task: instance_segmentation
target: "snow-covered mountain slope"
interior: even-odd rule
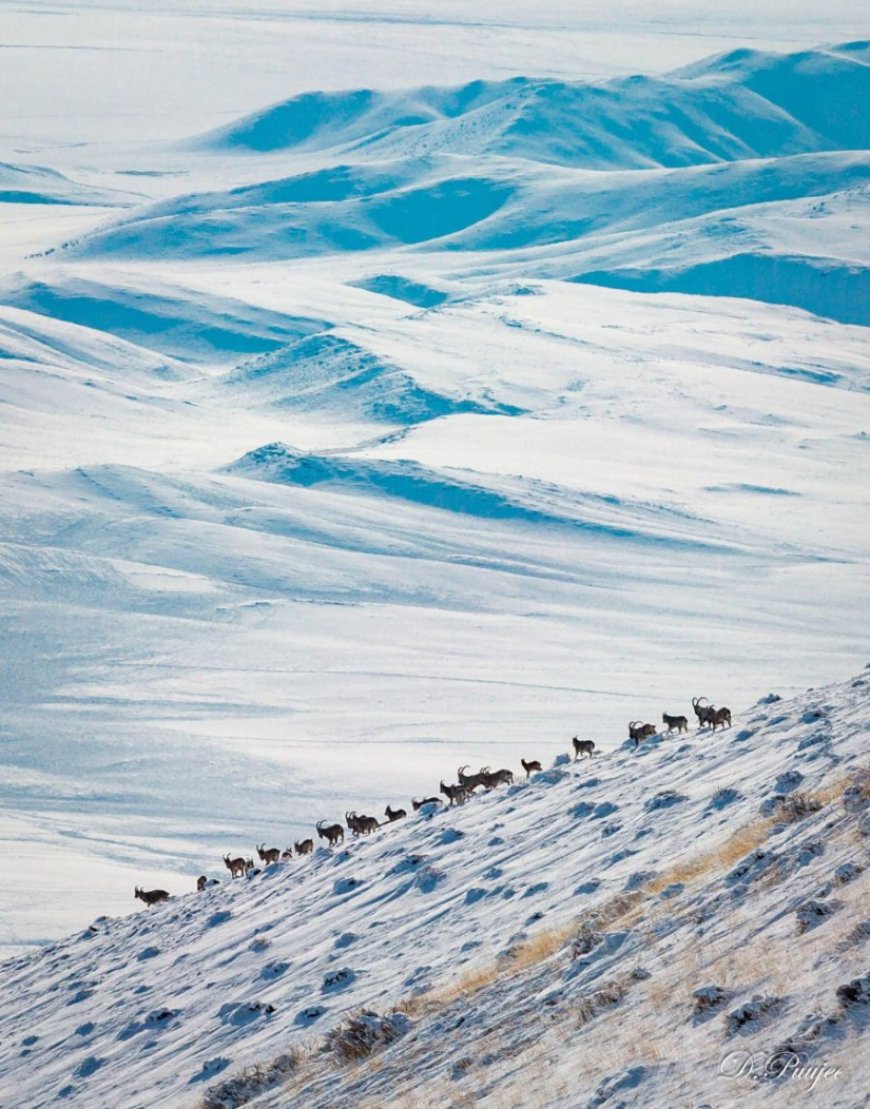
[[[423,1088],[429,1105],[602,1105],[614,1096],[625,1105],[808,1104],[808,1079],[762,1071],[765,1057],[791,1052],[828,1070],[812,1091],[830,1107],[859,1105],[865,1089],[860,1038],[867,1025],[866,837],[870,829],[870,770],[866,758],[870,679],[865,675],[785,701],[773,695],[735,711],[732,729],[659,736],[636,747],[616,734],[598,736],[598,754],[570,764],[559,737],[536,730],[516,752],[554,766],[525,780],[514,759],[515,781],[457,807],[427,806],[372,834],[230,880],[216,856],[207,869],[221,884],[177,897],[119,920],[103,915],[77,935],[3,964],[4,1002],[0,1016],[0,1104],[108,1106],[306,1106],[417,1104]],[[454,780],[451,763],[419,776],[417,796],[436,794],[438,776]],[[368,1011],[355,1038],[347,1021]],[[755,1074],[740,1071],[746,1058],[756,1058]],[[233,855],[250,845],[226,842]]]
[[[18,309],[6,309],[2,442],[4,636],[14,663],[3,668],[4,839],[9,849],[4,941],[54,939],[100,910],[123,911],[131,882],[147,879],[175,890],[228,840],[304,829],[330,804],[341,810],[380,789],[393,804],[408,796],[423,768],[458,762],[470,741],[483,762],[508,757],[538,730],[615,729],[645,706],[701,692],[725,671],[729,698],[749,698],[760,674],[792,685],[822,665],[843,670],[860,658],[864,630],[854,616],[864,583],[863,392],[866,354],[861,331],[742,302],[725,318],[713,302],[649,297],[561,284],[540,285],[537,295],[485,295],[408,317],[406,304],[356,289],[352,304],[320,278],[320,310],[361,320],[335,329],[347,342],[348,401],[342,411],[335,362],[308,363],[315,397],[301,405],[292,355],[245,356],[235,370],[207,371],[88,328]],[[20,883],[44,843],[77,861],[49,879],[57,899],[33,898]],[[282,274],[262,274],[256,287],[265,306],[300,300]],[[391,404],[389,375],[360,388],[360,349],[402,383],[402,404]],[[433,397],[447,414],[395,431],[391,420],[432,416]],[[198,275],[207,305],[221,275]]]
[[[253,91],[231,98],[240,30],[260,43],[266,21],[281,41],[301,22],[338,37],[336,12],[221,22],[233,48],[199,59],[194,84],[221,59],[227,81],[212,82],[195,112],[162,67],[194,19],[207,35],[219,17],[190,0],[124,18],[147,32],[125,60],[132,89],[73,126],[82,88],[55,97],[58,118],[70,112],[63,143],[37,140],[54,129],[32,89],[29,142],[10,142],[3,179],[18,197],[0,206],[0,831],[0,946],[9,951],[56,940],[100,912],[123,913],[137,881],[179,890],[228,843],[298,835],[320,815],[380,795],[394,804],[473,748],[481,762],[513,761],[532,735],[618,734],[628,718],[718,687],[730,702],[748,702],[761,684],[787,691],[853,671],[866,657],[867,237],[866,46],[806,47],[797,30],[781,44],[741,29],[739,39],[766,47],[697,61],[708,39],[666,40],[648,74],[632,76],[639,40],[625,40],[620,62],[565,60],[576,5],[503,14],[492,32],[507,52],[428,68],[418,45],[398,61],[396,42],[420,22],[354,20],[389,49],[358,47],[342,69],[301,84],[314,63],[249,64]],[[68,38],[102,17],[58,3],[42,20]],[[121,28],[90,46],[88,88],[113,56]],[[149,111],[116,136],[117,111],[150,89]],[[450,34],[479,35],[449,2]],[[6,50],[0,88],[26,63]],[[154,70],[133,89],[146,53]]]

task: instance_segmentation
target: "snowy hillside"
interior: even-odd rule
[[[75,936],[3,965],[4,999],[0,1021],[0,1105],[146,1106],[294,1106],[459,1104],[600,1106],[615,1096],[624,1105],[736,1104],[856,1106],[865,1092],[859,1048],[870,998],[865,955],[870,781],[866,758],[870,681],[866,675],[785,701],[773,694],[734,714],[734,728],[659,736],[638,746],[605,736],[596,755],[572,762],[542,735],[521,749],[553,768],[515,781],[451,809],[434,803],[368,836],[252,872],[233,882],[216,857],[208,870],[221,884],[177,897],[119,920],[102,916]],[[744,1056],[777,1054],[828,1068],[811,1094],[805,1077],[739,1073]],[[437,790],[437,779],[420,774],[418,796]],[[357,1037],[346,1021],[368,1012]]]
[[[578,732],[616,750],[629,720],[706,693],[740,706],[770,687],[786,694],[857,671],[867,659],[868,49],[853,13],[833,0],[823,15],[802,3],[782,28],[744,1],[714,16],[681,0],[643,19],[621,0],[603,14],[582,4],[441,4],[437,20],[419,3],[258,5],[173,0],[160,7],[25,3],[12,10],[0,77],[0,517],[0,954],[16,956],[55,943],[100,915],[129,914],[136,884],[180,894],[230,846],[301,839],[319,818],[370,805],[397,805],[462,762],[505,766]]]

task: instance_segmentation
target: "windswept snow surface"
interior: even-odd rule
[[[403,1104],[596,1107],[611,1086],[627,1087],[625,1106],[822,1104],[841,1109],[861,1104],[866,1087],[859,1037],[866,1023],[866,836],[870,830],[870,785],[866,761],[870,671],[786,701],[767,695],[752,707],[734,705],[734,728],[655,738],[636,748],[613,733],[606,751],[573,763],[540,738],[524,748],[542,759],[545,771],[452,808],[429,806],[367,837],[230,880],[220,867],[221,884],[121,918],[101,917],[71,937],[5,963],[0,1033],[0,1103],[12,1106],[196,1106],[211,1088],[210,1106],[243,1104],[217,1097],[221,1085],[255,1063],[264,1065],[249,1087],[253,1105],[306,1109]],[[403,1038],[370,1065],[346,1066],[325,1045],[344,1017],[362,1008],[387,1016],[398,1007]],[[805,1081],[738,1074],[743,1053],[769,1054],[785,1045],[840,1073],[809,1092]],[[263,1078],[268,1064],[302,1047],[303,1057],[276,1090]],[[695,1007],[699,989],[712,1000],[708,1009]]]
[[[103,5],[16,5],[0,81],[0,629],[0,950],[10,953],[55,941],[99,915],[129,912],[135,883],[182,892],[229,847],[300,838],[318,818],[409,801],[461,762],[508,763],[579,732],[614,748],[629,719],[685,710],[692,695],[745,704],[764,686],[789,691],[855,671],[867,657],[867,51],[850,6],[791,9],[789,21],[719,17],[674,2],[631,32],[582,5],[501,6],[445,4],[438,26],[422,8],[259,5],[257,14],[193,1],[113,14]]]

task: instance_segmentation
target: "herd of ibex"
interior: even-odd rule
[[[493,771],[487,766],[474,773],[468,773],[468,766],[460,766],[457,772],[458,783],[453,785],[440,781],[440,794],[447,798],[450,806],[464,804],[479,786],[487,792],[500,785],[513,783],[514,777],[509,768]],[[386,821],[352,811],[345,813],[346,826],[353,836],[370,835],[385,824],[406,818],[406,809],[393,809],[387,804],[385,811]],[[724,707],[718,708],[708,703],[705,697],[692,697],[692,706],[700,728],[708,725],[714,733],[717,727],[731,726],[731,711]],[[314,840],[309,838],[294,843],[293,849],[266,848],[264,843],[255,847],[260,860],[264,865],[271,865],[297,856],[309,854],[314,850]],[[319,820],[316,825],[317,835],[331,847],[344,842],[344,826]],[[255,868],[253,858],[225,856],[223,861],[232,878],[243,877]],[[658,734],[659,730],[652,724],[633,720],[628,723],[629,738],[638,746],[642,741]],[[687,716],[662,713],[662,723],[666,726],[667,734],[688,732]],[[150,906],[169,899],[169,893],[159,889],[146,891],[136,887],[134,896]],[[581,755],[593,756],[596,744],[591,740],[581,740],[576,736],[572,738],[575,762]],[[445,804],[439,795],[420,800],[412,799],[412,806],[415,813],[425,807]],[[527,777],[543,770],[540,761],[520,758]],[[218,882],[203,875],[197,879],[197,890],[201,891]]]

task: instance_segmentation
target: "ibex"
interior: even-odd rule
[[[708,703],[707,705],[702,705],[700,701],[705,701],[708,699],[704,697],[698,698],[692,697],[692,706],[698,720],[698,727],[712,723],[713,717],[716,711],[714,707]]]
[[[317,821],[316,828],[318,836],[327,840],[330,846],[332,846],[339,842],[343,842],[344,836],[344,830],[340,824],[326,825],[324,821]]]
[[[407,815],[406,810],[401,808],[393,810],[389,804],[385,807],[385,814],[389,822],[392,822],[406,817]]]
[[[159,889],[148,891],[135,886],[134,899],[141,899],[149,907],[157,903],[168,900],[170,895],[167,891]]]
[[[452,786],[445,785],[442,779],[440,783],[440,792],[449,798],[450,804],[463,804],[470,795],[470,791],[469,787],[463,784]]]
[[[283,850],[280,857],[282,861],[288,861],[293,858],[293,854],[292,849],[288,847]]]
[[[579,740],[577,736],[572,737],[572,743],[574,750],[574,762],[582,754],[588,754],[590,758],[593,756],[595,745],[594,741],[588,740]]]
[[[304,855],[312,852],[313,850],[314,844],[312,839],[306,839],[299,842],[294,842],[294,848],[297,855]]]
[[[686,717],[681,715],[673,717],[663,712],[662,717],[662,722],[667,726],[668,734],[676,729],[678,733],[688,732],[688,722]]]
[[[488,790],[502,784],[513,784],[513,773],[508,769],[501,769],[491,773],[487,767],[480,772],[485,774],[484,786]]]
[[[439,797],[431,797],[429,798],[425,798],[419,801],[415,799],[412,799],[412,806],[414,811],[418,811],[426,805],[435,804],[441,804],[443,803]]]
[[[486,789],[486,778],[489,771],[488,767],[482,768],[477,774],[466,774],[467,766],[458,767],[457,775],[459,783],[464,788],[470,793],[478,786],[484,786]]]
[[[723,707],[714,710],[711,721],[714,732],[717,726],[724,726],[726,720],[729,728],[732,726],[731,715],[729,708]]]
[[[541,763],[536,760],[527,761],[523,758],[521,758],[521,764],[526,772],[527,778],[529,777],[532,772],[541,772],[542,768]]]
[[[281,855],[280,849],[276,848],[265,849],[265,844],[261,845],[257,845],[256,850],[261,861],[268,864],[277,863]]]
[[[247,869],[247,860],[241,857],[231,859],[228,854],[222,857],[225,865],[230,872],[232,878],[239,876],[244,876]]]
[[[375,818],[364,814],[356,817],[358,827],[360,834],[369,835],[380,828],[380,822]]]
[[[345,814],[347,827],[350,829],[355,837],[364,834],[370,834],[381,826],[375,818],[364,815],[359,815],[354,811]]]
[[[649,723],[644,724],[639,721],[630,721],[628,727],[630,738],[634,740],[636,748],[641,741],[649,737],[656,735],[656,730],[655,726]]]
[[[198,877],[196,885],[197,891],[200,892],[206,888],[208,879],[206,875],[202,875]]]

